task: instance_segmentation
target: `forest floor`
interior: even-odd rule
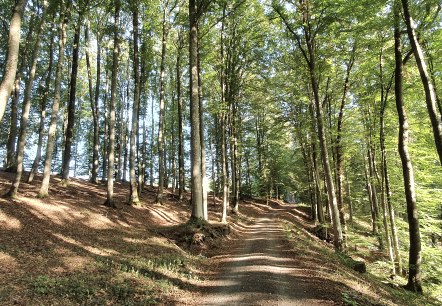
[[[105,183],[94,184],[72,178],[68,187],[63,187],[58,177],[51,178],[50,197],[43,199],[36,198],[41,179],[38,175],[32,184],[21,183],[19,197],[12,199],[0,199],[0,305],[399,305],[420,305],[418,297],[405,294],[403,290],[390,288],[368,274],[361,274],[344,265],[331,246],[311,234],[313,225],[308,219],[307,207],[274,201],[266,203],[257,199],[240,202],[240,214],[229,216],[229,226],[217,222],[189,224],[190,211],[189,198],[180,204],[169,189],[163,205],[154,204],[156,190],[147,186],[141,195],[142,200],[139,206],[127,206],[128,183],[115,182],[116,210],[103,206],[106,194]],[[209,220],[219,220],[220,202],[210,198]],[[6,193],[13,175],[0,171],[0,194]]]

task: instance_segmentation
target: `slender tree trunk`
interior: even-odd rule
[[[40,38],[42,30],[44,26],[46,15],[46,4],[44,4],[43,11],[38,27],[36,34],[36,40],[32,50],[31,65],[29,74],[25,90],[23,103],[22,116],[21,120],[19,137],[18,141],[17,156],[17,171],[14,179],[10,189],[7,195],[13,198],[16,197],[23,172],[23,165],[24,153],[26,144],[27,124],[29,116],[31,104],[31,98],[33,85],[36,72],[39,48],[40,48]]]
[[[65,142],[62,166],[62,185],[68,185],[69,181],[69,176],[71,156],[72,144],[74,140],[75,113],[76,109],[75,105],[76,101],[76,96],[77,78],[79,62],[80,34],[81,29],[84,18],[83,17],[84,12],[82,7],[79,13],[78,20],[75,29],[73,46],[72,65],[70,84],[70,88],[68,106],[68,116]]]
[[[409,6],[409,0],[401,0],[402,4],[404,17],[407,28],[407,32],[414,55],[424,89],[427,108],[432,126],[434,139],[441,166],[442,164],[442,119],[439,114],[438,116],[436,92],[428,72],[425,56],[418,40],[413,26],[414,22],[411,16]]]
[[[94,93],[92,81],[92,76],[90,58],[90,51],[89,26],[89,22],[87,22],[85,30],[86,52],[86,59],[88,79],[90,104],[92,113],[93,123],[93,142],[92,165],[91,176],[90,180],[93,184],[97,182],[98,165],[99,139],[98,107],[100,88],[101,61],[101,52],[100,37],[97,37],[97,58],[96,65],[97,65],[95,93]]]
[[[40,120],[39,124],[37,150],[36,154],[27,182],[30,183],[33,181],[34,175],[38,172],[38,168],[40,164],[41,159],[41,155],[43,143],[43,136],[45,124],[46,114],[46,109],[50,86],[52,78],[52,74],[54,58],[54,39],[55,37],[53,29],[54,29],[54,21],[52,21],[51,26],[51,36],[49,50],[49,59],[47,75],[45,80],[45,84],[39,87],[40,92],[42,92],[42,95],[40,103]]]
[[[385,144],[385,111],[387,106],[388,96],[389,91],[391,87],[391,82],[385,86],[384,83],[383,60],[383,51],[382,49],[379,59],[379,68],[381,88],[381,101],[379,121],[380,129],[379,140],[380,140],[382,180],[381,185],[381,205],[382,209],[383,223],[385,234],[386,241],[389,257],[392,263],[393,273],[396,274],[396,267],[394,255],[393,250],[392,240],[390,236],[388,224],[388,214],[386,202],[388,197],[387,192],[387,188],[389,190],[389,186],[387,186],[388,180],[388,172],[386,151]]]
[[[127,177],[128,154],[129,132],[129,124],[128,120],[129,116],[129,81],[128,79],[127,92],[125,99],[125,110],[124,114],[123,114],[127,121],[123,124],[124,128],[124,152],[123,169],[122,174],[123,172],[123,181],[126,181]],[[129,76],[129,71],[128,74]]]
[[[108,149],[109,121],[108,100],[109,92],[108,94],[109,88],[109,78],[108,73],[109,73],[108,69],[106,69],[105,78],[105,93],[103,102],[104,114],[104,133],[102,149],[103,160],[102,165],[102,182],[106,181],[108,172]]]
[[[409,137],[408,130],[408,120],[403,99],[402,61],[400,29],[399,5],[396,0],[394,9],[395,15],[394,37],[395,41],[395,97],[399,120],[399,139],[398,148],[401,160],[404,180],[404,187],[407,206],[407,212],[409,227],[409,237],[410,241],[409,254],[409,267],[408,282],[405,288],[412,291],[422,293],[421,266],[421,243],[418,213],[417,208],[413,169],[410,156],[408,149],[408,141]]]
[[[48,197],[48,192],[50,180],[52,159],[56,141],[56,133],[58,116],[61,94],[61,85],[64,61],[64,49],[67,37],[66,33],[68,21],[68,16],[67,12],[71,9],[71,3],[69,0],[66,7],[64,2],[61,2],[60,17],[58,51],[58,60],[55,79],[55,93],[52,107],[50,123],[46,148],[46,152],[43,176],[41,186],[38,195],[39,198]]]
[[[191,202],[192,210],[191,219],[204,219],[203,202],[203,196],[201,162],[201,150],[200,123],[198,81],[198,17],[197,0],[189,0],[189,27],[190,31],[189,38],[189,53],[190,87],[190,97],[191,149],[191,180],[192,184],[191,193]]]
[[[229,205],[229,181],[227,173],[227,155],[226,132],[226,124],[227,116],[225,108],[226,108],[225,91],[225,83],[224,60],[224,37],[226,9],[226,4],[224,4],[223,9],[223,19],[221,27],[220,47],[221,47],[220,53],[221,61],[220,81],[221,89],[221,102],[222,110],[220,122],[221,128],[221,154],[222,174],[223,196],[223,200],[221,222],[223,223],[227,223],[227,208]],[[258,153],[260,152],[258,149]]]
[[[18,0],[15,5],[11,19],[9,28],[8,43],[8,48],[5,69],[2,80],[0,84],[0,122],[2,121],[5,111],[7,102],[11,94],[14,84],[15,76],[16,76],[19,53],[20,38],[21,24],[27,0]]]
[[[132,204],[138,205],[140,201],[139,199],[138,192],[137,182],[135,170],[136,146],[136,140],[138,136],[139,103],[140,99],[140,89],[139,66],[138,37],[138,9],[136,4],[133,11],[133,34],[134,52],[133,56],[134,60],[134,99],[132,113],[132,125],[130,137],[130,156],[129,160],[130,176],[130,194],[129,205],[134,205]]]
[[[111,92],[111,96],[109,106],[110,111],[109,122],[109,132],[108,155],[108,164],[107,187],[107,197],[105,205],[111,207],[116,207],[114,201],[113,195],[114,183],[114,155],[115,147],[114,149],[115,135],[115,103],[117,91],[117,80],[119,61],[119,36],[118,36],[120,20],[120,7],[121,5],[120,0],[115,0],[115,7],[114,24],[115,28],[114,33],[113,60],[112,69]]]
[[[155,136],[154,138],[155,132],[155,127],[154,108],[154,93],[152,93],[151,100],[151,133],[150,152],[150,186],[153,187],[154,182],[154,178],[153,174],[154,174],[153,170],[154,166],[154,146],[155,140],[154,142]]]
[[[209,184],[206,172],[206,156],[204,124],[204,117],[203,115],[204,111],[203,102],[202,85],[201,70],[200,57],[201,59],[200,52],[200,47],[198,43],[198,61],[197,65],[198,69],[198,78],[199,110],[199,117],[200,129],[201,151],[201,163],[202,185],[202,195],[203,211],[204,219],[208,221],[208,194]]]
[[[177,51],[176,72],[176,83],[177,81],[176,87],[177,93],[178,115],[178,140],[179,142],[178,147],[178,151],[179,185],[179,201],[182,202],[183,200],[185,187],[184,166],[184,146],[183,123],[183,108],[181,94],[181,51],[183,47],[182,37],[180,36],[178,41],[179,46]],[[182,35],[180,31],[179,36]]]
[[[346,74],[344,83],[344,87],[339,110],[338,121],[337,125],[336,148],[336,165],[337,187],[337,199],[340,219],[342,228],[343,236],[343,243],[345,248],[346,240],[346,226],[345,213],[343,201],[344,191],[343,157],[341,140],[342,136],[343,122],[344,109],[347,98],[348,87],[350,74],[354,61],[355,50],[355,46],[353,46],[350,58],[347,64]]]
[[[166,40],[167,42],[166,14],[167,8],[166,4],[162,4],[164,5],[163,9],[162,32],[162,49],[161,53],[160,74],[160,96],[160,113],[159,118],[158,141],[159,173],[159,177],[158,190],[156,198],[156,203],[163,204],[163,191],[165,183],[165,158],[164,142],[165,109],[165,82],[164,78],[165,74],[165,64],[167,47]]]
[[[334,244],[336,250],[340,251],[343,247],[343,237],[336,196],[334,184],[329,162],[327,141],[326,140],[323,119],[323,114],[322,107],[320,103],[318,85],[315,74],[316,69],[314,65],[314,58],[312,46],[310,46],[310,74],[313,92],[315,100],[316,117],[318,128],[318,136],[321,149],[322,163],[323,163],[325,180],[328,194],[328,203],[330,203],[331,213],[333,222]]]

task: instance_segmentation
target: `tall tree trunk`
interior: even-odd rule
[[[227,116],[225,108],[226,108],[225,89],[225,82],[224,59],[224,37],[226,10],[226,3],[223,6],[223,18],[221,27],[220,44],[221,69],[220,74],[221,96],[221,102],[222,110],[220,118],[220,123],[221,127],[220,131],[221,135],[221,152],[222,174],[223,196],[223,200],[221,222],[223,223],[227,223],[227,208],[229,204],[229,181],[227,173],[227,155],[226,132],[226,124]]]
[[[410,156],[408,149],[408,141],[409,137],[408,130],[408,120],[404,104],[403,97],[402,60],[400,29],[400,21],[398,0],[396,0],[394,9],[395,17],[394,31],[395,49],[395,96],[396,104],[399,120],[399,139],[398,148],[401,160],[404,180],[404,188],[407,206],[407,212],[409,227],[409,237],[410,241],[409,254],[409,267],[408,282],[405,288],[409,290],[422,293],[421,268],[421,243],[418,214],[417,208],[413,169]]]
[[[149,166],[150,186],[153,187],[154,181],[154,170],[153,172],[154,166],[154,146],[155,140],[154,142],[155,136],[155,127],[154,106],[154,101],[155,99],[154,90],[152,91],[151,102],[151,132],[150,153],[150,164]]]
[[[160,104],[159,108],[160,110],[159,119],[158,140],[159,174],[158,193],[157,191],[156,202],[162,205],[163,201],[163,191],[165,183],[165,152],[164,147],[165,111],[165,82],[164,78],[165,74],[165,65],[167,45],[166,43],[167,39],[166,16],[167,7],[164,2],[163,12],[162,29],[162,49],[161,53],[160,74],[160,96]]]
[[[185,187],[184,166],[184,146],[183,123],[183,108],[181,94],[181,51],[183,47],[182,34],[183,33],[179,32],[178,45],[176,64],[176,83],[178,114],[178,161],[179,175],[178,173],[179,189],[179,201],[182,202],[183,200]]]
[[[316,78],[316,73],[313,44],[308,46],[310,57],[310,75],[314,97],[315,103],[317,126],[318,124],[318,135],[321,151],[322,161],[324,169],[324,173],[328,197],[328,203],[330,203],[331,213],[333,221],[334,243],[336,250],[340,251],[343,247],[343,237],[339,215],[339,209],[338,209],[336,196],[332,173],[331,172],[328,154],[328,148],[325,133],[322,108],[319,97],[319,90]]]
[[[120,14],[120,8],[121,4],[120,0],[115,0],[114,3],[115,7],[114,24],[115,27],[114,32],[113,61],[112,68],[111,91],[111,96],[109,104],[109,132],[108,155],[108,163],[107,186],[107,198],[104,205],[111,207],[116,207],[114,201],[113,195],[114,175],[114,171],[115,131],[115,103],[117,91],[117,80],[119,61],[119,39],[118,32],[119,34]]]
[[[341,141],[342,135],[343,121],[344,109],[347,98],[348,87],[350,74],[354,61],[355,49],[354,45],[351,52],[350,58],[346,66],[346,74],[344,83],[344,87],[339,110],[338,121],[337,125],[336,148],[336,166],[337,188],[337,201],[339,211],[339,215],[341,223],[343,235],[343,243],[345,248],[346,240],[346,226],[345,213],[343,201],[344,189],[343,159],[342,146]]]
[[[109,72],[107,68],[106,70],[105,77],[105,90],[103,103],[104,113],[104,133],[102,149],[103,160],[102,163],[102,181],[105,182],[107,177],[108,171],[108,148],[109,122],[108,99],[109,93],[108,95],[109,87],[109,75],[108,77]]]
[[[93,151],[92,156],[92,165],[91,176],[90,180],[93,184],[97,182],[98,165],[99,143],[99,133],[98,112],[98,108],[100,88],[101,61],[101,50],[100,37],[97,37],[97,58],[96,63],[97,67],[96,76],[96,80],[95,93],[93,89],[92,77],[90,58],[90,51],[89,26],[89,22],[87,22],[85,30],[86,52],[86,59],[88,79],[89,91],[89,96],[92,115],[93,121],[93,142],[92,146]]]
[[[379,71],[381,87],[381,101],[379,121],[380,128],[379,141],[380,139],[381,162],[382,181],[381,184],[381,203],[384,229],[388,253],[390,259],[392,263],[393,273],[396,274],[396,266],[394,257],[392,240],[390,234],[388,223],[388,212],[386,202],[390,200],[388,194],[390,190],[388,174],[387,160],[385,144],[385,111],[387,106],[388,98],[389,91],[391,87],[393,78],[387,85],[384,85],[383,52],[381,48],[381,52],[379,58]]]
[[[61,87],[64,59],[64,49],[67,37],[66,33],[67,29],[68,19],[69,14],[67,13],[71,7],[71,1],[67,1],[67,7],[62,0],[60,7],[60,17],[58,51],[58,59],[55,80],[55,93],[52,107],[50,123],[46,148],[46,153],[44,167],[43,177],[40,189],[38,195],[39,198],[48,197],[48,192],[50,180],[52,160],[54,150],[56,142],[56,133],[58,116],[61,94]]]
[[[191,141],[191,181],[192,185],[191,192],[191,197],[192,210],[191,219],[204,219],[203,202],[203,195],[201,165],[201,150],[199,101],[198,82],[198,15],[197,0],[189,0],[189,53],[190,87],[190,109]]]
[[[72,66],[70,84],[69,98],[68,105],[68,116],[65,142],[62,166],[62,185],[68,185],[69,179],[70,166],[72,146],[74,139],[75,113],[76,109],[75,105],[76,101],[76,90],[79,61],[80,37],[81,27],[82,27],[84,11],[82,7],[79,12],[78,19],[75,29],[74,36],[73,48],[72,57]]]
[[[139,65],[138,38],[138,9],[136,4],[133,9],[133,44],[134,52],[133,56],[134,62],[134,97],[132,113],[132,125],[130,137],[130,154],[129,158],[130,180],[130,194],[129,205],[134,205],[132,204],[138,205],[140,201],[139,199],[138,192],[137,182],[135,170],[136,162],[135,164],[136,152],[136,140],[138,136],[139,103],[140,99],[140,88]]]
[[[439,158],[440,165],[442,165],[442,119],[439,114],[438,116],[436,92],[428,72],[425,56],[418,40],[413,26],[414,22],[411,16],[409,6],[409,0],[401,0],[402,4],[404,17],[407,28],[407,32],[422,82],[424,88],[427,108],[433,130],[433,134],[436,147]]]
[[[42,30],[44,26],[46,16],[46,12],[47,4],[45,3],[43,8],[43,12],[41,17],[36,34],[36,38],[35,43],[32,50],[31,65],[27,82],[24,95],[22,114],[19,137],[18,141],[17,156],[17,171],[14,179],[10,189],[6,196],[16,197],[23,172],[23,163],[25,147],[26,143],[27,125],[28,120],[30,111],[31,103],[31,98],[34,80],[36,72],[39,48],[40,48],[40,38]]]
[[[54,39],[55,37],[53,29],[54,29],[54,19],[51,24],[51,34],[49,50],[49,60],[47,74],[43,87],[40,83],[39,90],[41,94],[40,109],[40,119],[38,133],[39,137],[38,138],[37,149],[33,164],[27,182],[30,183],[33,181],[34,176],[37,172],[40,164],[41,156],[43,141],[43,134],[45,125],[46,113],[46,109],[50,86],[52,78],[52,74],[54,58]]]
[[[200,58],[201,60],[200,51],[200,47],[198,43],[198,60],[197,64],[198,72],[198,89],[199,99],[198,97],[199,105],[199,117],[200,129],[201,151],[201,163],[202,185],[202,195],[203,211],[204,219],[208,221],[208,194],[209,184],[206,172],[206,154],[205,143],[204,122],[204,118],[203,114],[204,112],[203,103],[202,84],[201,69]]]
[[[6,60],[5,71],[0,86],[0,122],[2,121],[5,111],[7,102],[10,96],[12,91],[17,70],[17,66],[19,54],[20,37],[21,25],[22,19],[27,1],[25,0],[18,0],[15,5],[11,19],[9,28],[7,57]]]

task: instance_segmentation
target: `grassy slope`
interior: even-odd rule
[[[0,282],[0,304],[36,305],[40,304],[65,305],[77,304],[100,305],[108,304],[119,305],[179,304],[198,305],[198,300],[204,292],[204,279],[216,272],[208,257],[191,254],[206,253],[216,254],[218,250],[215,245],[228,247],[228,243],[218,243],[226,229],[215,224],[206,233],[206,241],[212,241],[210,245],[190,246],[194,227],[181,225],[188,220],[190,208],[187,203],[178,204],[171,195],[163,206],[152,205],[155,195],[153,190],[143,191],[143,207],[131,207],[125,204],[128,197],[128,185],[116,183],[117,209],[109,209],[101,205],[104,201],[105,184],[96,185],[73,179],[69,187],[62,187],[57,184],[58,179],[54,178],[50,192],[51,198],[40,200],[35,198],[39,184],[39,177],[32,185],[22,184],[20,196],[13,200],[0,199]],[[334,285],[342,297],[342,302],[348,305],[367,304],[408,305],[437,304],[429,299],[424,300],[401,290],[382,285],[379,278],[370,274],[362,275],[347,268],[329,245],[319,240],[306,231],[311,225],[307,222],[305,213],[301,209],[288,213],[281,214],[281,222],[285,223],[288,238],[292,241],[294,249],[307,260],[312,257],[321,258],[322,266],[317,267],[324,281]],[[249,203],[242,203],[242,216],[231,219],[233,232],[241,228],[240,223],[253,222],[253,217],[278,208],[278,204]],[[0,191],[4,193],[9,185],[10,175],[0,172]],[[212,220],[219,218],[219,206],[211,205],[210,210]]]

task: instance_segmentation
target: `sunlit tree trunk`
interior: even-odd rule
[[[54,57],[54,39],[55,37],[53,29],[54,29],[54,23],[52,20],[51,27],[51,35],[49,49],[49,60],[47,73],[44,85],[40,84],[39,88],[39,92],[41,96],[40,105],[40,119],[38,133],[38,138],[36,155],[34,159],[33,163],[27,182],[30,183],[33,181],[34,176],[37,172],[40,164],[43,143],[43,139],[46,115],[46,109],[48,97],[50,89],[50,85],[52,80],[52,76]]]
[[[411,17],[408,0],[401,0],[402,4],[404,17],[410,42],[424,89],[427,108],[433,130],[433,134],[436,147],[439,158],[440,165],[442,165],[442,119],[437,109],[438,106],[435,89],[429,74],[425,57],[415,32],[413,18]]]
[[[399,139],[398,148],[402,164],[404,183],[405,196],[407,205],[407,212],[409,227],[409,237],[410,241],[409,254],[409,267],[408,282],[405,288],[409,290],[422,293],[421,264],[421,242],[415,188],[413,168],[408,148],[409,134],[408,130],[409,126],[403,98],[402,60],[400,25],[400,12],[398,0],[396,0],[394,9],[395,17],[394,29],[395,51],[395,96],[396,104],[399,120]]]
[[[198,83],[198,19],[197,0],[189,0],[189,28],[190,32],[189,37],[189,54],[190,88],[190,114],[191,136],[191,187],[191,197],[192,210],[191,219],[204,219],[203,202],[202,178],[201,165],[201,149],[200,126],[199,100]]]
[[[181,93],[181,51],[183,48],[183,40],[181,31],[179,34],[176,64],[176,83],[178,115],[178,167],[179,195],[179,202],[183,201],[185,187],[184,164],[184,146],[183,123],[183,107]]]
[[[11,19],[9,27],[8,43],[8,47],[5,70],[2,80],[0,84],[0,122],[2,121],[5,111],[7,102],[10,96],[12,91],[17,70],[17,66],[19,54],[20,37],[21,25],[22,19],[27,1],[25,0],[18,0],[15,5]]]
[[[109,131],[108,154],[108,163],[107,186],[107,197],[104,205],[111,207],[115,207],[113,195],[114,183],[114,155],[115,147],[114,149],[115,135],[115,103],[117,91],[117,80],[119,61],[119,36],[118,36],[120,21],[120,7],[121,5],[120,0],[115,0],[114,5],[115,5],[114,26],[115,27],[114,32],[113,59],[112,68],[111,95],[109,103]]]
[[[35,22],[35,18],[36,17],[32,16],[29,21],[29,29],[25,41],[26,42],[23,46],[21,54],[20,63],[16,72],[14,84],[12,91],[11,104],[10,120],[8,138],[6,148],[6,156],[4,162],[4,167],[6,172],[10,172],[15,173],[17,169],[16,151],[17,147],[18,127],[19,127],[18,118],[18,107],[20,100],[20,92],[22,79],[22,75],[28,62],[28,53],[30,45],[32,45],[32,38],[34,35]]]
[[[31,104],[31,98],[33,86],[34,81],[36,72],[38,56],[40,45],[41,33],[44,26],[46,15],[46,8],[47,4],[45,4],[43,8],[43,12],[38,27],[36,34],[36,39],[32,51],[31,61],[31,65],[27,82],[25,89],[24,96],[21,121],[20,128],[17,150],[17,169],[16,174],[10,189],[6,196],[16,197],[23,172],[23,165],[24,153],[26,144],[27,124],[29,116]]]
[[[86,59],[88,80],[89,92],[89,96],[92,115],[93,121],[93,142],[92,147],[93,147],[91,176],[90,180],[93,184],[97,182],[98,163],[99,145],[99,134],[98,111],[98,107],[100,88],[101,61],[101,50],[100,37],[97,37],[97,58],[96,63],[97,67],[96,76],[96,80],[95,93],[93,89],[92,76],[90,58],[90,51],[89,24],[87,21],[85,30],[86,52]]]
[[[165,74],[165,65],[167,45],[166,43],[167,39],[166,16],[167,7],[165,3],[163,9],[162,32],[162,47],[161,52],[160,75],[160,95],[159,93],[160,101],[160,111],[159,120],[158,139],[159,175],[159,179],[158,190],[156,198],[156,203],[162,204],[163,200],[163,192],[165,181],[165,163],[164,136],[165,114],[165,82],[164,78]]]
[[[67,12],[71,9],[71,3],[69,0],[66,7],[64,2],[61,2],[60,17],[58,51],[58,59],[55,80],[55,93],[52,107],[50,123],[46,148],[46,153],[44,167],[43,177],[40,189],[37,197],[44,197],[48,196],[48,192],[50,180],[52,160],[54,150],[56,142],[56,133],[58,116],[61,94],[61,85],[64,61],[64,49],[67,37],[66,33],[68,21],[68,16]]]
[[[136,140],[138,136],[139,105],[140,97],[140,88],[139,65],[138,38],[138,10],[137,5],[134,5],[133,12],[133,52],[134,80],[134,98],[132,112],[132,125],[130,137],[130,151],[129,158],[130,180],[130,195],[129,202],[131,205],[135,204],[136,206],[140,202],[138,194],[138,190],[135,170],[136,162],[135,164],[136,152]]]

